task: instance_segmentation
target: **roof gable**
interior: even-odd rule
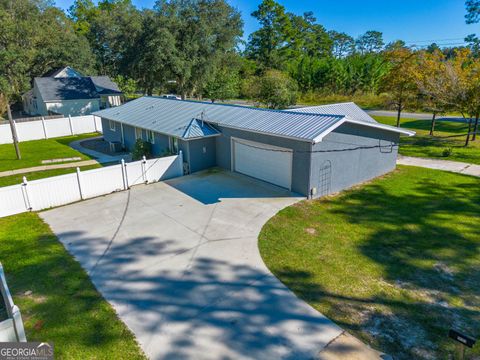
[[[343,103],[331,104],[315,106],[293,109],[291,111],[306,113],[327,114],[343,115],[353,119],[372,123],[376,123],[378,122],[374,119],[367,113],[356,104],[352,102]]]

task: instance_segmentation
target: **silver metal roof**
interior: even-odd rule
[[[301,140],[311,142],[318,136],[334,126],[344,118],[344,116],[334,115],[305,114],[299,112],[261,109],[241,106],[192,101],[158,98],[160,97],[143,97],[116,107],[106,109],[93,113],[97,116],[176,137],[183,138],[186,129],[192,119],[200,119],[213,125],[217,125]]]
[[[341,103],[324,105],[293,109],[291,111],[306,113],[325,114],[343,115],[355,120],[366,121],[366,122],[377,123],[377,121],[375,120],[356,104],[352,102],[347,102],[345,103]]]
[[[186,128],[181,138],[187,139],[191,139],[211,136],[220,135],[220,132],[207,122],[197,119],[192,119],[190,123]]]

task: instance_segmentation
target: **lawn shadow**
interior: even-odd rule
[[[387,308],[382,314],[371,314],[374,318],[373,328],[386,333],[385,339],[394,343],[402,336],[401,328],[414,329],[424,334],[424,341],[433,352],[448,345],[447,333],[450,327],[458,328],[475,337],[480,336],[480,268],[479,264],[480,250],[480,192],[473,190],[478,188],[479,182],[468,177],[451,185],[425,178],[417,179],[409,192],[392,191],[379,184],[370,184],[367,191],[351,191],[343,195],[340,202],[332,201],[334,212],[345,218],[349,222],[376,230],[358,245],[359,252],[382,267],[383,281],[400,293],[407,293],[398,303],[380,293],[370,299],[346,299],[348,303],[371,301]],[[389,334],[388,329],[394,328],[399,325],[399,332]],[[409,342],[404,342],[397,350],[404,351]],[[422,358],[428,354],[411,353]],[[366,311],[362,305],[357,311]]]

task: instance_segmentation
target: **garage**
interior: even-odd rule
[[[236,138],[232,138],[232,170],[236,172],[256,178],[279,186],[291,190],[292,174],[292,165],[293,153],[291,149],[273,146],[262,143],[254,142]]]

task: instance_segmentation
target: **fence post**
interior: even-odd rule
[[[95,115],[92,115],[94,126],[95,132],[98,132],[97,123],[96,124],[96,119]]]
[[[127,184],[125,162],[125,161],[122,157],[121,162],[122,179],[124,190],[127,190],[128,185]]]
[[[74,135],[73,124],[72,125],[72,120],[70,115],[68,115],[69,123],[71,134],[72,135]]]
[[[129,188],[128,177],[127,165],[124,160],[124,159],[121,160],[122,168],[122,173],[124,176],[124,185],[126,191]]]
[[[46,127],[45,120],[43,116],[41,118],[44,135],[44,138],[47,139],[48,139]]]
[[[80,199],[83,200],[84,200],[82,189],[81,182],[81,172],[79,167],[76,168],[77,179],[79,190]]]
[[[148,182],[147,174],[146,161],[146,157],[144,156],[143,155],[141,164],[142,170],[142,174],[143,182],[146,183]]]
[[[29,195],[28,188],[28,182],[26,177],[24,175],[23,177],[22,188],[22,192],[24,197],[24,201],[26,209],[26,210],[31,211],[33,207],[32,205],[31,198]]]
[[[20,142],[20,137],[19,139],[18,133],[17,124],[15,120],[13,118],[12,122],[14,129],[18,142]],[[12,138],[12,142],[14,141]]]
[[[178,158],[177,159],[179,162],[179,172],[181,175],[179,176],[183,176],[184,175],[183,160],[183,153],[181,149],[178,154]]]

